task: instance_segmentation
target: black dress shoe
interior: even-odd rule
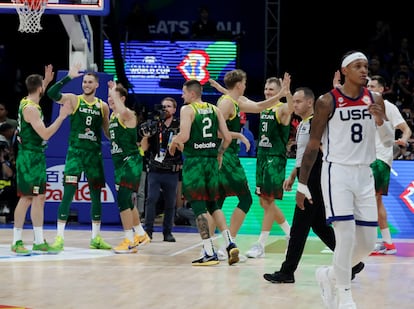
[[[176,242],[176,240],[172,234],[164,234],[164,241],[169,242]]]
[[[152,241],[153,236],[152,238],[152,234],[153,232],[148,230],[146,231],[147,235],[148,235]]]
[[[272,283],[293,283],[295,282],[294,275],[292,274],[288,274],[278,271],[271,274],[265,274],[263,275],[264,279]]]
[[[351,280],[353,280],[355,278],[356,274],[360,273],[364,268],[365,264],[362,262],[360,262],[353,267],[352,268]]]

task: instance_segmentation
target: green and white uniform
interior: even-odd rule
[[[111,152],[115,170],[115,183],[118,191],[119,186],[125,187],[137,193],[139,187],[139,183],[142,171],[142,159],[137,144],[137,132],[136,128],[129,128],[124,125],[117,116],[112,113],[109,125],[109,131],[111,142]]]
[[[89,103],[84,100],[82,94],[78,98],[78,104],[75,110],[70,116],[70,120],[71,128],[69,138],[69,146],[66,158],[65,167],[65,183],[77,183],[82,172],[84,172],[88,180],[89,186],[95,189],[102,188],[105,184],[103,162],[101,148],[101,134],[103,119],[103,105],[100,99],[95,98],[94,102]]]
[[[43,120],[43,113],[40,106],[27,98],[23,98],[20,103],[18,113],[18,153],[16,163],[17,194],[20,196],[31,196],[45,193],[46,189],[46,166],[45,153],[46,143],[36,132],[30,123],[28,123],[24,120],[23,113],[24,109],[29,106],[33,106],[39,110],[41,119]]]
[[[238,156],[239,150],[239,145],[236,139],[233,139],[230,145],[225,152],[223,156],[222,168],[219,171],[219,183],[220,197],[224,198],[227,196],[234,196],[251,195],[248,185],[246,174]],[[240,132],[241,128],[240,123],[240,110],[237,101],[227,95],[223,95],[219,100],[219,101],[225,98],[229,99],[233,102],[235,111],[233,118],[226,120],[226,123],[229,131]]]
[[[261,112],[260,117],[260,126],[256,168],[256,194],[264,197],[268,197],[276,199],[283,199],[283,182],[285,179],[287,156],[286,152],[290,129],[290,125],[282,125],[277,116],[277,110],[285,103],[279,102],[278,104]]]
[[[201,102],[196,102],[189,105],[194,111],[195,117],[191,127],[190,138],[185,144],[183,153],[185,158],[183,165],[183,181],[182,186],[183,190],[183,194],[188,201],[215,201],[218,197],[218,163],[217,159],[218,149],[221,142],[217,135],[219,124],[216,111],[217,107],[209,103]]]
[[[70,116],[70,120],[71,128],[69,138],[69,145],[66,157],[64,175],[64,194],[58,209],[58,219],[66,221],[68,217],[71,203],[75,194],[81,173],[84,172],[87,179],[90,191],[91,205],[91,215],[92,221],[100,221],[102,209],[101,198],[101,188],[105,186],[103,161],[101,149],[101,133],[104,115],[103,102],[97,98],[91,103],[86,102],[81,94],[78,97],[78,103],[74,111]]]

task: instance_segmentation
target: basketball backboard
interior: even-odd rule
[[[78,15],[91,15],[104,16],[109,14],[110,6],[109,0],[49,0],[44,14],[54,14],[59,15],[63,14]],[[0,0],[0,13],[4,13],[9,14],[16,13],[16,7],[12,0]]]

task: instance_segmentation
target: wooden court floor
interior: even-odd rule
[[[273,236],[268,241],[265,258],[253,259],[230,266],[225,261],[216,266],[194,267],[190,262],[199,256],[201,245],[199,234],[192,232],[175,232],[176,243],[162,242],[162,233],[154,233],[154,240],[136,254],[121,255],[106,251],[88,249],[90,232],[86,230],[65,230],[65,251],[58,255],[39,255],[27,257],[15,257],[9,252],[13,229],[0,226],[0,308],[16,307],[37,309],[60,308],[212,308],[235,309],[270,308],[315,309],[324,307],[314,275],[316,267],[331,264],[332,255],[317,238],[309,238],[300,266],[295,275],[296,284],[271,284],[263,279],[263,274],[278,269],[283,261],[286,244],[284,238]],[[359,309],[369,309],[414,308],[414,295],[413,291],[414,275],[414,242],[396,240],[398,252],[396,256],[371,256],[367,258],[365,268],[352,283],[353,295]],[[258,237],[251,235],[240,235],[236,241],[242,252],[246,252]],[[124,234],[120,231],[104,230],[101,235],[113,245],[117,244]],[[24,230],[24,241],[31,247],[32,230]],[[51,243],[55,235],[55,230],[45,230],[45,237]],[[219,246],[223,241],[219,235],[215,241]]]

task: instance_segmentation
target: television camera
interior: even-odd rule
[[[153,112],[149,115],[149,119],[141,124],[139,128],[139,133],[143,138],[144,136],[148,137],[152,136],[157,133],[160,127],[163,122],[167,117],[167,112],[161,104],[155,104],[154,107]]]

